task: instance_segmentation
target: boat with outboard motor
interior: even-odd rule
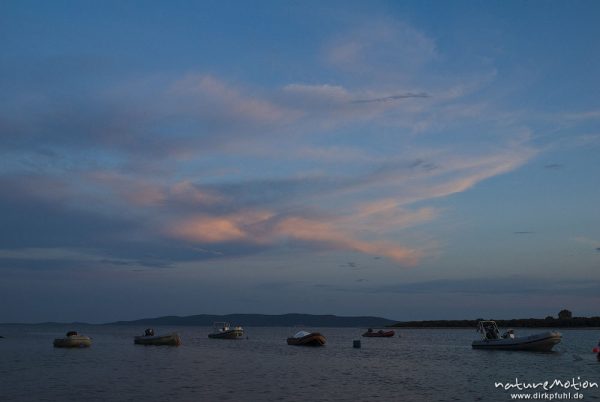
[[[180,337],[177,333],[173,333],[165,335],[155,335],[153,329],[147,328],[143,336],[134,336],[134,344],[159,346],[163,345],[168,346],[179,346],[181,343]]]
[[[324,346],[326,342],[326,338],[322,334],[318,332],[314,332],[310,333],[306,331],[298,331],[293,337],[287,338],[287,345],[304,346]]]
[[[75,331],[70,331],[66,333],[66,338],[58,338],[54,339],[53,344],[54,347],[71,348],[77,348],[90,347],[92,343],[90,337],[86,336],[80,335]]]
[[[207,335],[209,338],[216,339],[240,339],[243,335],[243,328],[240,326],[231,327],[229,323],[223,322],[215,322],[213,325],[213,332]]]
[[[484,338],[472,342],[472,348],[477,349],[515,350],[528,351],[551,351],[553,347],[561,341],[562,336],[559,332],[551,331],[520,337],[515,337],[513,330],[510,329],[501,336],[497,325],[495,321],[479,321],[477,331],[481,333]]]

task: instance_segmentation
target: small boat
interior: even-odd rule
[[[287,345],[306,346],[324,346],[326,342],[326,338],[321,334],[317,332],[310,333],[306,331],[300,331],[292,337],[287,339]]]
[[[221,322],[215,322],[213,325],[213,332],[207,335],[209,338],[216,339],[237,339],[243,337],[243,328],[240,326],[231,327],[229,323]]]
[[[366,332],[361,335],[364,337],[392,337],[395,335],[395,331],[391,330],[387,331],[379,330],[375,332],[373,329],[369,328]]]
[[[562,336],[559,332],[550,331],[523,337],[515,337],[513,331],[509,330],[501,336],[495,321],[479,321],[477,332],[481,332],[484,338],[472,342],[472,348],[477,349],[519,350],[526,351],[542,351],[546,352],[551,351],[553,347],[561,341]]]
[[[70,331],[66,333],[66,338],[58,338],[54,339],[53,345],[54,347],[71,348],[77,348],[90,347],[92,342],[91,343],[91,338],[86,336],[80,335],[75,331]]]
[[[135,336],[134,340],[134,344],[147,345],[153,345],[158,346],[162,345],[175,346],[179,346],[181,343],[179,335],[177,333],[173,333],[165,335],[155,335],[154,330],[149,328],[145,330],[145,334],[142,336]]]

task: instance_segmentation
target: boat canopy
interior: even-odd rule
[[[229,323],[227,322],[218,321],[213,323],[213,329],[216,331],[220,332],[229,331]]]
[[[495,321],[479,321],[477,331],[482,334],[484,339],[492,340],[493,339],[500,339],[500,333],[497,325]]]
[[[301,331],[297,332],[294,336],[294,338],[301,338],[305,336],[310,335],[310,333],[306,331]]]

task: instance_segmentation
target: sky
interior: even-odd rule
[[[379,316],[399,320],[547,317],[566,307],[576,316],[600,315],[600,24],[600,3],[593,1],[402,1],[102,1],[2,1],[0,9],[0,322],[83,321],[97,323],[169,315],[248,313],[297,313]]]

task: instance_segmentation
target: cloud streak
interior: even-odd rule
[[[388,102],[405,99],[416,98],[426,98],[431,97],[425,93],[407,93],[405,94],[401,94],[384,97],[367,99],[360,99],[354,100],[350,103],[371,103],[384,102]]]

